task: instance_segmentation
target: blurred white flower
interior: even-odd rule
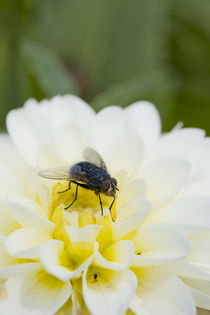
[[[114,106],[105,108],[97,114],[82,100],[74,96],[65,96],[43,101],[39,104],[34,100],[29,100],[23,108],[10,112],[7,118],[7,128],[13,144],[0,142],[0,276],[2,289],[1,293],[0,314],[35,315],[64,315],[71,314],[116,315],[132,313],[142,315],[183,314],[194,315],[197,307],[210,310],[210,145],[202,130],[194,129],[178,129],[162,136],[159,116],[154,106],[147,102],[137,102],[124,109]],[[109,212],[110,198],[103,195],[104,216],[101,216],[99,201],[94,192],[80,188],[77,202],[67,211],[63,209],[74,199],[75,187],[63,194],[57,194],[66,188],[69,183],[46,180],[37,176],[37,171],[41,169],[73,164],[81,160],[83,151],[86,146],[94,148],[102,155],[107,164],[109,173],[118,180],[119,191],[112,211],[115,221],[113,222]]]

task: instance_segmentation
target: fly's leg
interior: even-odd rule
[[[77,183],[76,188],[76,190],[75,197],[72,203],[67,207],[65,207],[65,210],[69,209],[74,203],[77,199],[78,193],[78,189],[79,185]]]
[[[115,221],[112,216],[112,214],[111,210],[116,198],[114,195],[113,200],[109,208],[109,209],[112,219],[113,223]]]
[[[58,193],[60,193],[58,194],[66,192],[71,189],[71,181],[69,181],[69,185],[67,189],[63,191],[59,191]]]
[[[101,210],[101,214],[103,217],[103,212],[102,199],[101,201],[100,191],[98,194],[100,203]]]

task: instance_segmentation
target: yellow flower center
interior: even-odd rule
[[[80,187],[78,187],[78,192],[76,201],[73,204],[69,209],[65,210],[65,208],[69,206],[75,198],[76,192],[76,185],[71,183],[71,190],[65,191],[68,187],[68,181],[63,183],[59,183],[53,187],[52,194],[52,206],[51,217],[55,216],[56,209],[62,205],[64,210],[69,213],[76,212],[78,213],[79,223],[80,227],[90,224],[96,224],[96,213],[101,210],[99,199],[98,195],[94,191]],[[103,209],[109,209],[113,199],[110,197],[103,194],[100,194],[102,202]],[[112,215],[115,219],[115,202],[112,207]]]
[[[99,245],[99,251],[102,252],[112,243],[112,226],[113,222],[111,217],[116,218],[116,207],[114,202],[112,209],[112,216],[110,214],[109,209],[113,199],[114,198],[101,194],[101,198],[102,202],[104,215],[102,217],[99,197],[95,192],[78,186],[78,194],[77,199],[69,209],[64,209],[71,204],[75,197],[76,191],[76,185],[71,183],[71,189],[64,192],[68,187],[68,182],[59,182],[53,187],[52,191],[50,220],[55,224],[55,230],[54,228],[53,238],[62,241],[64,244],[64,249],[60,256],[61,265],[69,270],[73,271],[88,259],[93,254],[94,246],[94,241],[73,239],[68,235],[67,227],[79,229],[89,225],[94,225],[101,226],[95,240]],[[88,273],[88,281],[94,283],[101,280],[101,270],[94,267],[90,267],[90,271]],[[82,294],[79,289],[81,286],[81,277],[71,279],[71,282],[77,295],[77,299],[81,299],[81,305],[84,304],[82,297]]]
[[[104,250],[112,241],[112,219],[108,209],[112,201],[112,198],[101,194],[101,198],[105,215],[102,216],[98,195],[93,191],[79,187],[77,200],[74,203],[69,209],[65,210],[72,202],[74,200],[76,192],[76,185],[72,184],[70,190],[64,192],[68,187],[68,182],[63,183],[59,183],[54,186],[52,190],[52,203],[50,220],[56,225],[54,232],[53,237],[64,242],[65,250],[69,254],[67,258],[62,257],[62,261],[67,261],[70,263],[64,264],[76,267],[84,261],[93,253],[93,242],[87,241],[71,241],[67,232],[65,226],[74,226],[80,228],[89,225],[97,224],[102,226],[96,240],[99,244],[100,250]],[[115,219],[115,202],[112,208],[112,215]]]

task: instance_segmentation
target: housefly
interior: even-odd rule
[[[67,209],[71,207],[77,199],[78,193],[78,188],[81,187],[85,189],[93,190],[97,194],[99,198],[100,205],[101,211],[101,215],[103,215],[103,207],[100,193],[114,198],[113,199],[109,207],[110,213],[116,197],[116,190],[120,190],[117,187],[117,180],[109,175],[106,165],[104,161],[98,152],[91,148],[85,148],[83,155],[84,161],[79,162],[70,167],[66,167],[46,169],[38,171],[38,175],[45,178],[49,179],[60,180],[64,180],[69,181],[68,189],[67,189],[58,193],[63,193],[71,189],[71,183],[74,183],[76,186],[75,196],[73,202],[64,209]]]

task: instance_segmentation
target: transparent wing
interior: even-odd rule
[[[57,168],[53,168],[40,170],[38,171],[38,175],[44,178],[58,180],[69,180],[71,179],[70,172],[70,167],[59,167]]]
[[[90,162],[96,165],[97,166],[102,168],[107,171],[107,168],[105,163],[103,159],[98,152],[91,148],[88,147],[84,149],[83,156],[85,160],[85,161]]]

